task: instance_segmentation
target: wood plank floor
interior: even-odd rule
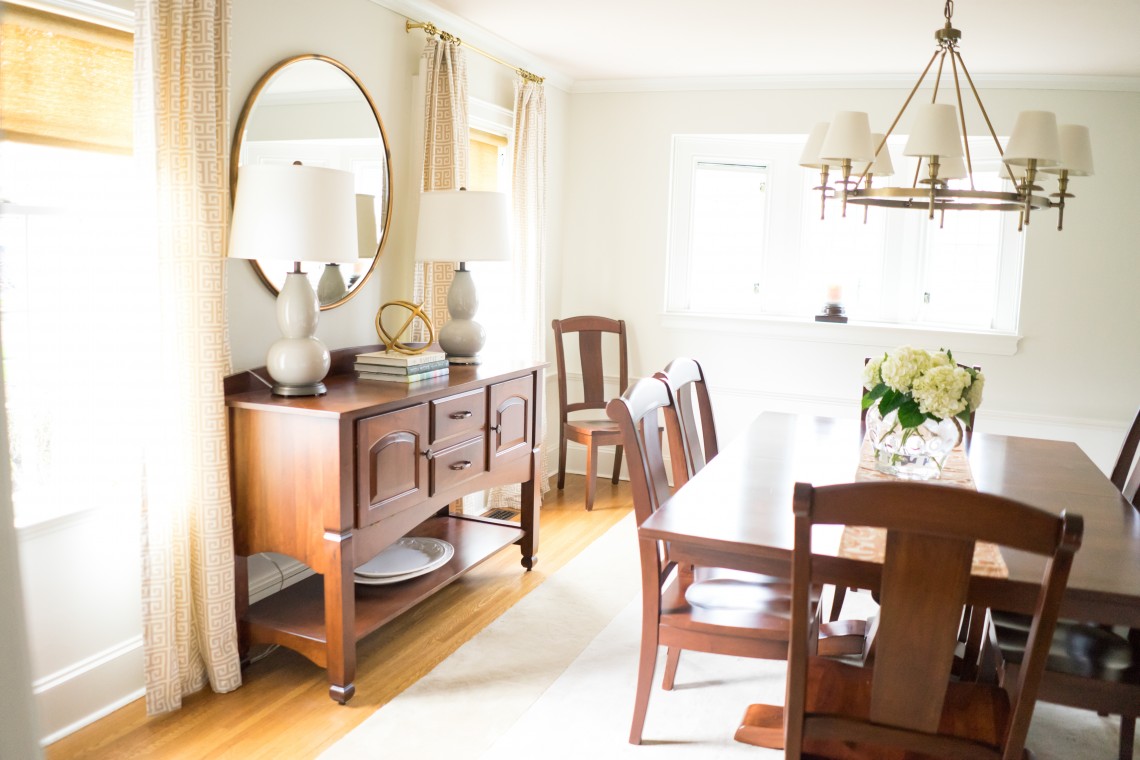
[[[593,512],[584,511],[583,477],[568,476],[565,491],[550,490],[541,512],[539,562],[532,573],[522,571],[519,550],[511,546],[358,644],[357,692],[349,704],[341,707],[328,698],[326,673],[299,655],[282,647],[244,670],[242,687],[224,696],[205,690],[185,698],[182,711],[148,719],[141,699],[46,748],[47,760],[78,758],[313,758],[421,677],[542,582],[633,509],[627,482],[613,487],[606,478],[600,478]]]

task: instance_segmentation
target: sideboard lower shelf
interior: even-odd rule
[[[409,535],[438,538],[455,546],[455,554],[448,563],[425,575],[403,582],[384,585],[355,585],[355,640],[360,640],[502,549],[518,541],[525,534],[521,528],[452,516],[436,516],[419,525]],[[300,652],[320,666],[327,667],[325,652],[326,635],[323,578],[319,575],[314,575],[251,606],[246,616],[252,643],[281,643]]]

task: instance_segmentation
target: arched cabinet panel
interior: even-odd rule
[[[412,407],[371,417],[358,422],[358,478],[357,527],[364,527],[421,502],[428,496],[426,433],[428,429],[428,405],[420,404]]]

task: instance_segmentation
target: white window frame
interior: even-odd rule
[[[778,313],[764,305],[745,313],[700,313],[689,308],[688,275],[695,263],[689,249],[690,216],[693,207],[692,186],[694,169],[702,161],[731,162],[766,166],[772,191],[768,192],[763,266],[809,266],[799,255],[799,221],[818,209],[819,193],[787,193],[784,188],[818,186],[818,179],[797,164],[806,136],[800,135],[674,135],[672,143],[666,289],[662,325],[670,328],[727,331],[813,342],[891,345],[902,343],[952,345],[957,351],[1003,355],[1016,354],[1020,336],[1017,331],[1024,243],[1024,235],[1016,232],[1016,214],[1003,213],[1003,249],[997,273],[998,300],[993,324],[987,329],[926,324],[917,313],[901,314],[914,308],[900,308],[901,296],[884,309],[895,317],[890,321],[851,321],[845,324],[815,322],[811,315]],[[896,210],[872,209],[872,213],[890,214],[888,236],[913,235],[914,225],[928,224],[925,214],[917,209],[906,214]],[[900,245],[888,246],[883,265],[910,283],[922,282],[913,259],[903,260]],[[996,151],[991,139],[970,138],[975,172],[997,169]],[[892,136],[892,152],[900,171],[891,184],[910,184],[901,148]],[[840,214],[840,204],[830,198],[827,205],[828,216]],[[862,215],[862,208],[850,206],[847,212]]]

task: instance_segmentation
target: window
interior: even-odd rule
[[[957,212],[929,222],[926,213],[849,205],[844,219],[839,201],[829,198],[822,221],[818,173],[798,166],[805,136],[678,136],[674,138],[666,310],[670,313],[810,320],[832,293],[838,293],[852,321],[1010,334],[1016,331],[1023,237],[1017,230],[1017,214]],[[997,150],[990,139],[970,141],[977,189],[1001,189]],[[875,178],[874,186],[911,184],[915,163],[901,154],[906,137],[892,136],[889,146],[898,171],[893,178]],[[968,180],[953,180],[952,185],[968,187]]]
[[[9,5],[3,19],[4,138],[0,143],[0,339],[12,461],[13,501],[18,526],[85,509],[138,503],[139,471],[131,469],[140,445],[131,382],[141,352],[126,346],[147,330],[147,322],[136,317],[150,274],[141,266],[132,232],[138,222],[132,199],[135,187],[131,151],[132,35],[92,23]]]
[[[517,309],[511,294],[510,264],[506,262],[469,262],[467,265],[476,280],[479,304],[475,320],[484,327],[487,337],[483,352],[488,354],[505,355],[510,353],[510,346],[502,344],[513,334],[510,323],[517,318]],[[468,187],[473,190],[509,192],[510,178],[507,130],[510,124],[500,125],[482,122],[486,129],[470,128],[469,135]]]

